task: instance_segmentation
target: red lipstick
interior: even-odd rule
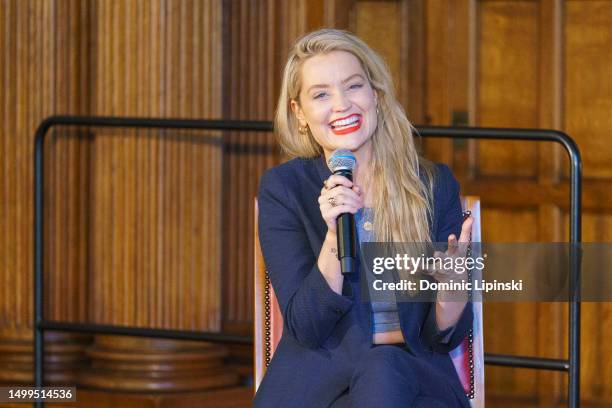
[[[363,119],[361,115],[357,114],[353,114],[333,121],[330,124],[332,131],[335,135],[343,135],[357,131],[361,127]]]

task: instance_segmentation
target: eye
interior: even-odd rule
[[[317,93],[313,95],[313,99],[320,99],[327,95],[327,93],[325,92],[321,92]]]
[[[350,84],[349,89],[353,90],[355,89],[359,89],[363,87],[363,84],[361,83],[356,83],[351,85]]]

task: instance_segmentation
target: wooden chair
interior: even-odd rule
[[[256,392],[263,377],[266,369],[281,338],[283,322],[280,309],[266,269],[259,242],[257,221],[258,217],[257,201],[255,201],[255,239],[254,308],[254,361],[255,365],[254,386]],[[484,357],[482,327],[482,302],[473,302],[474,316],[474,325],[465,341],[450,353],[454,364],[465,391],[470,399],[472,407],[477,408],[484,407]],[[474,219],[472,230],[472,241],[481,243],[480,203],[477,197],[468,196],[461,199],[464,211],[470,211]],[[475,274],[472,278],[481,278]]]

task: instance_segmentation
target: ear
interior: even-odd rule
[[[301,127],[306,125],[305,121],[306,123],[305,117],[303,111],[298,102],[294,99],[292,99],[290,103],[290,105],[291,109],[300,123]]]

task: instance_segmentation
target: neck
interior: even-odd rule
[[[369,179],[371,170],[369,164],[371,161],[372,154],[371,153],[371,139],[363,145],[358,149],[353,151],[352,152],[355,157],[357,165],[353,173],[353,178],[359,185],[368,179]],[[333,152],[332,151],[324,150],[324,154],[326,163],[327,163]]]
[[[356,166],[353,172],[353,181],[363,189],[365,194],[364,198],[366,207],[372,207],[371,187],[370,189],[372,171],[370,166],[372,157],[371,146],[371,141],[369,141],[358,149],[351,152],[354,154],[356,161]],[[324,149],[325,162],[327,163],[333,152]]]
[[[359,185],[366,188],[369,183],[370,178],[371,174],[371,160],[372,156],[371,147],[371,141],[369,141],[359,149],[357,151],[353,152],[355,156],[357,164],[354,173],[354,181]]]
[[[362,187],[366,187],[370,180],[372,171],[369,165],[370,161],[368,160],[361,160],[357,157],[357,165],[353,173],[353,178],[356,183]]]

